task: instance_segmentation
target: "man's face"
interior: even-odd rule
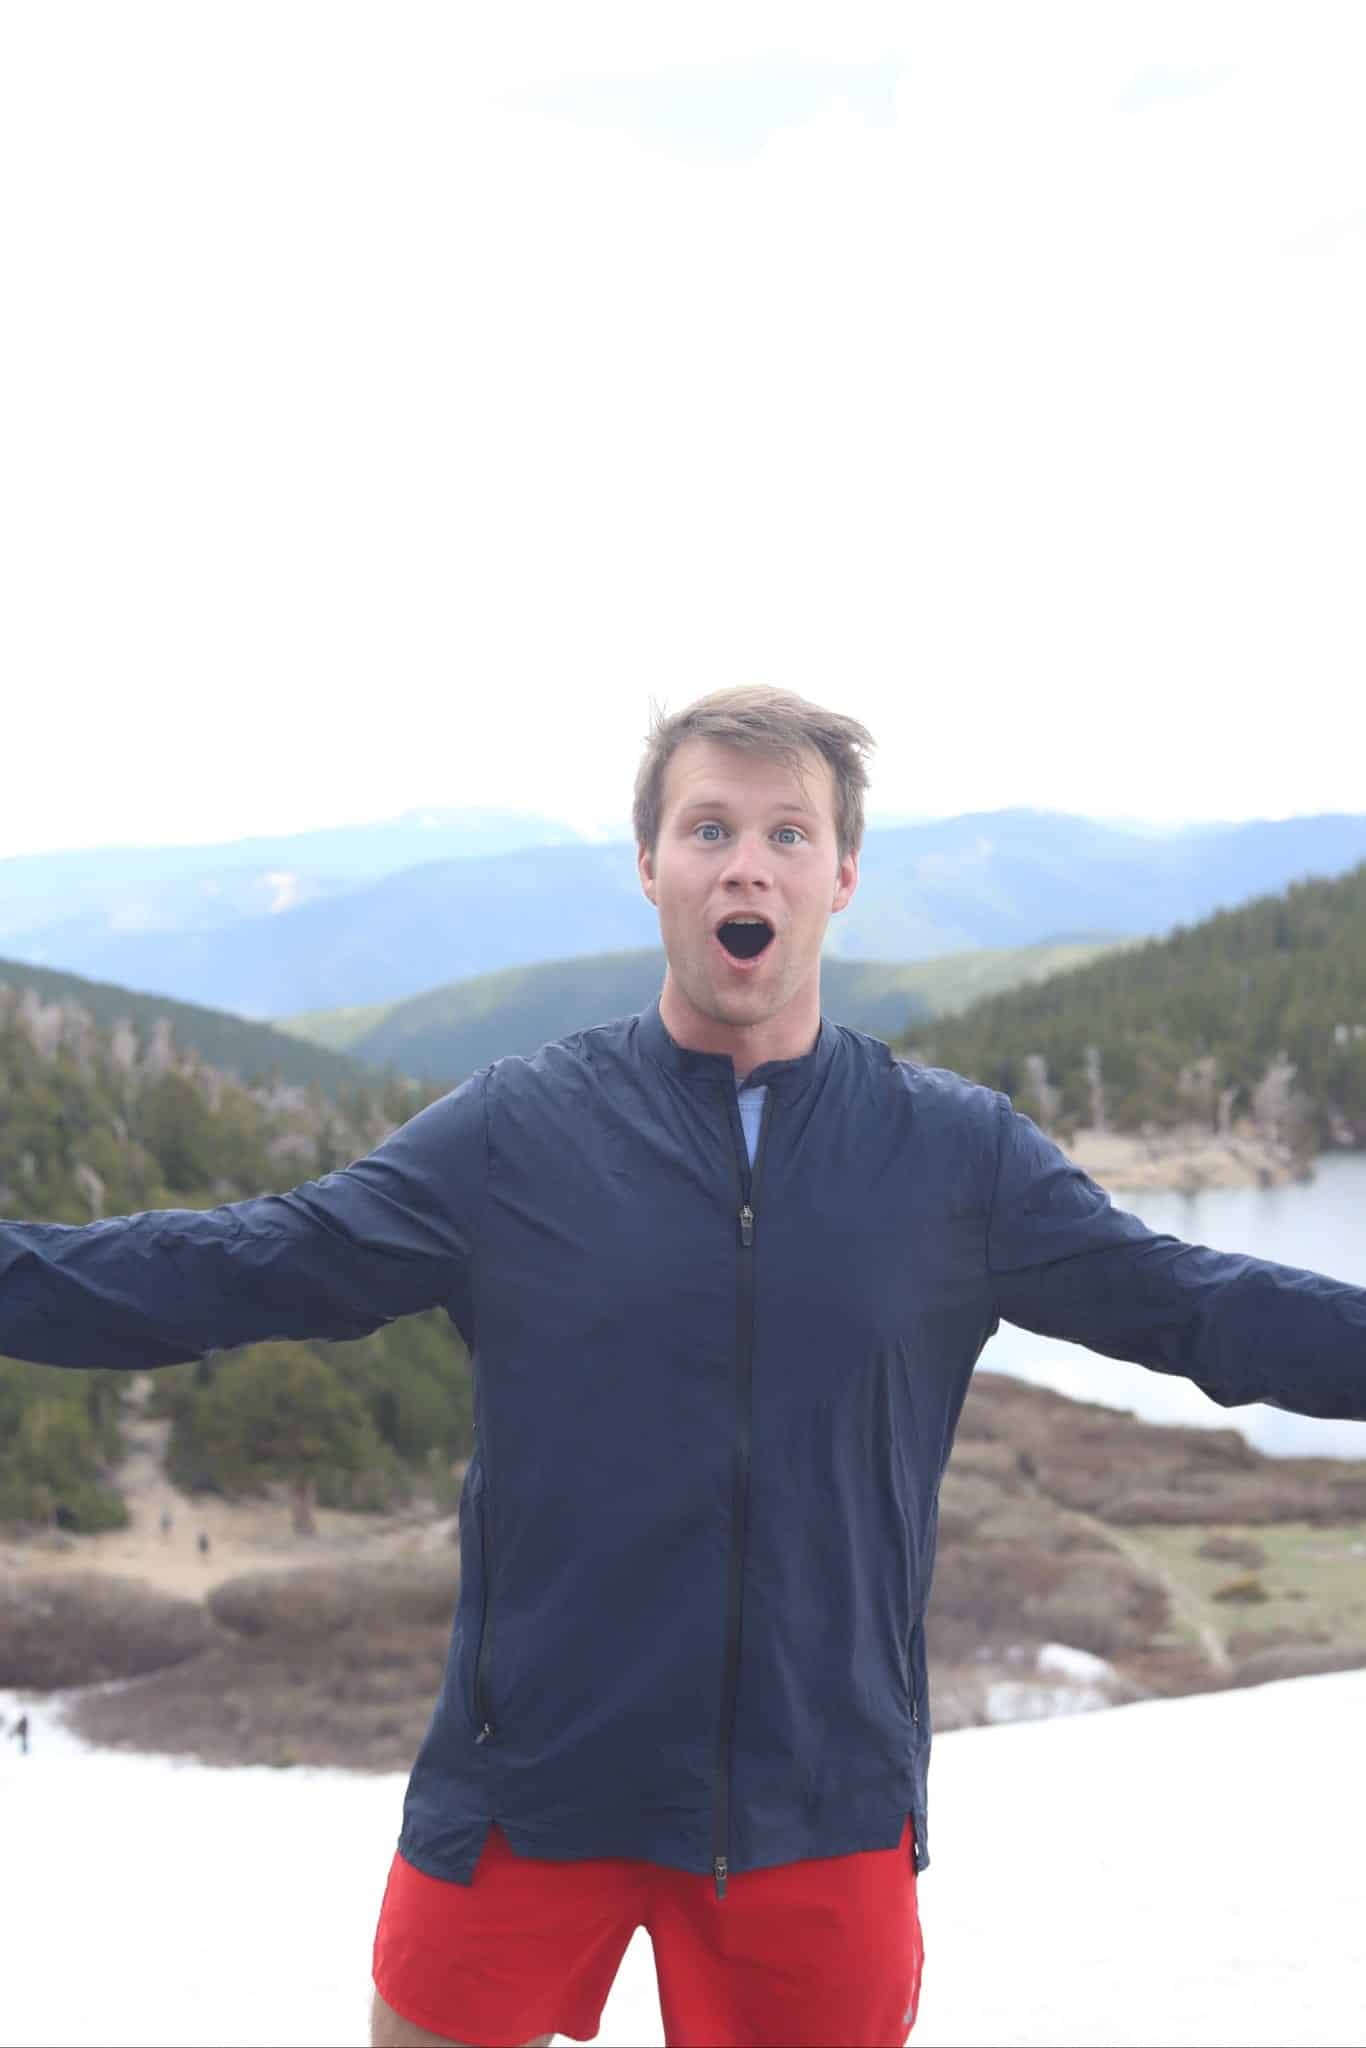
[[[644,893],[659,911],[673,1017],[684,1025],[697,1049],[730,1050],[728,1033],[773,1025],[763,1036],[762,1058],[796,1057],[819,1027],[819,954],[830,914],[848,903],[857,882],[857,853],[838,858],[831,765],[814,749],[804,755],[800,777],[776,758],[693,737],[680,745],[667,766],[656,851],[639,848],[638,863]],[[793,1033],[806,1040],[788,1051],[783,1040]]]

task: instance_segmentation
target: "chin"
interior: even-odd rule
[[[772,995],[757,991],[739,991],[714,998],[712,1013],[716,1020],[728,1024],[748,1027],[766,1022],[784,1007],[784,1000],[775,1001]]]

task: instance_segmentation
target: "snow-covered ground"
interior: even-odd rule
[[[921,1884],[928,1964],[914,2048],[943,2044],[1361,2044],[1366,2037],[1366,1812],[1366,1673],[1297,1680],[1240,1692],[948,1734],[935,1744],[932,1869]],[[85,1749],[64,1731],[53,1704],[28,1701],[34,1745],[25,1759],[8,1735],[20,1702],[0,1693],[1,2044],[25,2044],[345,2044],[365,2041],[370,1937],[398,1824],[403,1780],[316,1771],[220,1770]],[[663,2042],[648,1935],[638,1930],[624,1960],[597,2038],[610,2048]]]

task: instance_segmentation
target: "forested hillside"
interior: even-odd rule
[[[1268,1126],[1305,1156],[1330,1146],[1366,1147],[1366,864],[1335,880],[1304,882],[1040,984],[984,1000],[959,1016],[912,1029],[902,1048],[926,1063],[946,1066],[1010,1094],[1021,1108],[1065,1140],[1083,1126],[1125,1131],[1193,1124],[1226,1131],[1245,1118]]]
[[[0,957],[0,1002],[8,991],[32,991],[30,1001],[46,1006],[75,1004],[98,1027],[127,1026],[141,1043],[169,1029],[182,1053],[194,1052],[208,1065],[245,1082],[272,1079],[305,1086],[315,1084],[331,1096],[360,1078],[352,1062],[321,1040],[306,1044],[268,1024],[249,1021],[231,1013]]]
[[[1000,1088],[1065,1140],[1084,1124],[1126,1130],[1194,1123],[1225,1131],[1253,1117],[1308,1154],[1327,1145],[1366,1145],[1366,865],[1337,880],[1308,882],[1010,993],[915,1029],[904,1049]],[[442,1082],[356,1078],[331,1094],[274,1077],[243,1086],[184,1045],[167,1019],[99,1023],[83,1005],[0,984],[0,1215],[75,1224],[145,1208],[210,1206],[317,1177],[361,1155],[442,1090]],[[416,1486],[435,1495],[470,1444],[469,1365],[444,1314],[391,1325],[356,1345],[264,1347],[213,1357],[157,1376],[155,1402],[173,1418],[172,1463],[182,1481],[233,1492],[280,1480],[293,1491],[302,1520],[312,1498],[377,1506]],[[51,1370],[0,1360],[0,1520],[95,1528],[117,1518],[118,1423],[125,1383],[108,1375]]]
[[[210,1207],[317,1178],[364,1154],[441,1091],[390,1077],[352,1079],[350,1062],[333,1062],[348,1081],[334,1096],[275,1078],[244,1087],[184,1047],[165,1016],[141,1032],[128,1017],[102,1026],[76,1001],[45,1002],[35,990],[0,986],[0,1216],[74,1225],[146,1209]],[[255,1486],[275,1476],[300,1489],[301,1507],[314,1488],[368,1502],[403,1491],[409,1468],[467,1443],[470,1404],[462,1349],[444,1316],[431,1315],[383,1330],[357,1346],[288,1347],[292,1361],[263,1431],[259,1380],[250,1349],[160,1375],[161,1398],[176,1420],[176,1455],[198,1481],[226,1488]],[[108,1373],[56,1370],[0,1358],[0,1522],[51,1522],[80,1530],[111,1525],[122,1517],[115,1478],[126,1380]]]
[[[363,1062],[453,1084],[490,1061],[508,1054],[530,1055],[547,1042],[643,1009],[659,994],[666,966],[662,949],[650,948],[548,962],[510,969],[437,988],[392,1006],[315,1013],[280,1021],[280,1029],[296,1031],[319,1044],[344,1049]],[[824,958],[822,969],[822,1010],[835,1021],[878,1037],[893,1038],[919,1017],[958,1007],[981,992],[1064,971],[1101,953],[1114,941],[1079,942],[967,952],[909,964]]]

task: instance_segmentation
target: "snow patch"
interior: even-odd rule
[[[302,878],[296,871],[276,870],[267,873],[263,879],[272,892],[267,914],[274,914],[295,907],[302,899]]]
[[[986,1687],[984,1704],[988,1721],[993,1724],[1042,1719],[1095,1711],[1115,1705],[1116,1695],[1124,1690],[1124,1681],[1114,1667],[1102,1658],[1069,1645],[1052,1643],[1041,1646],[1033,1658],[1033,1672],[1027,1678],[994,1680]]]
[[[1215,2048],[1234,2040],[1251,2048],[1344,2048],[1360,2042],[1363,1963],[1358,1845],[1366,1835],[1366,1779],[1356,1766],[1366,1702],[1366,1673],[1352,1672],[1012,1726],[957,1730],[935,1742],[932,1865],[920,1888],[928,1967],[913,2048],[964,2048],[987,2041],[1022,2048],[1136,2048],[1159,2040]],[[0,2044],[223,2048],[230,2044],[362,2044],[366,2038],[370,1943],[400,1818],[403,1778],[316,1770],[222,1769],[86,1748],[63,1726],[60,1700],[0,1698],[0,1854],[4,1854],[6,1965]],[[603,2048],[654,2048],[663,2038],[649,1933],[633,1933],[596,2036]],[[1048,1672],[1074,1686],[1091,1669],[1070,1646],[1051,1645]],[[30,1714],[32,1753],[23,1758],[8,1733],[22,1704]]]
[[[1036,1667],[1042,1675],[1053,1675],[1085,1685],[1102,1685],[1115,1682],[1118,1676],[1114,1666],[1105,1659],[1066,1644],[1046,1643],[1037,1652]]]

